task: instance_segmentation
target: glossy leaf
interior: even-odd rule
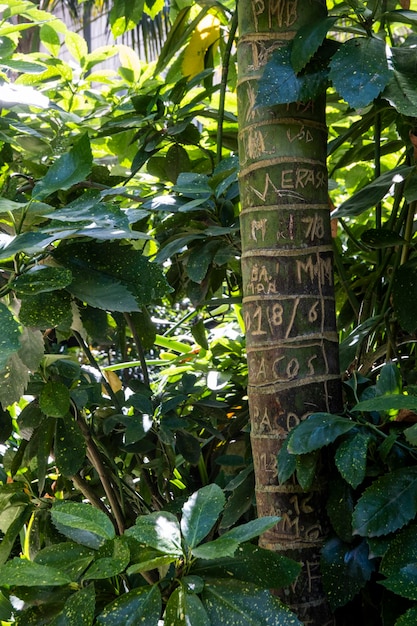
[[[388,411],[392,409],[410,409],[417,410],[417,396],[398,394],[391,395],[379,396],[361,401],[352,408],[352,411],[370,412],[375,411]]]
[[[95,605],[95,592],[93,584],[81,589],[69,597],[59,615],[51,622],[51,626],[90,626],[94,623]]]
[[[6,366],[0,372],[0,400],[1,404],[4,408],[18,401],[25,392],[30,379],[29,367],[23,362],[18,353],[13,353],[8,359]]]
[[[164,626],[212,626],[204,607],[198,596],[192,593],[187,593],[184,588],[181,586],[176,588],[169,598],[164,616]]]
[[[317,464],[319,460],[319,450],[314,450],[313,452],[307,453],[296,457],[296,472],[297,480],[303,490],[308,491],[311,487],[316,476]]]
[[[336,473],[330,482],[329,487],[329,494],[326,508],[332,527],[342,541],[348,543],[352,543],[352,516],[355,504],[353,490],[347,482],[346,482]]]
[[[379,39],[371,37],[355,37],[345,42],[339,49],[333,57],[330,64],[330,72],[329,76],[340,95],[354,108],[359,108],[367,106],[378,96],[388,83],[391,75],[385,53],[385,43]]]
[[[231,539],[240,543],[248,541],[259,536],[277,524],[281,518],[277,516],[265,516],[237,526],[220,536],[224,539]]]
[[[212,541],[201,544],[192,549],[192,553],[196,558],[207,559],[215,559],[224,556],[233,556],[235,553],[240,541],[222,536]]]
[[[335,457],[335,464],[343,478],[354,488],[358,487],[363,482],[366,473],[367,455],[368,446],[371,440],[371,435],[366,433],[359,432],[341,443],[336,452]]]
[[[42,200],[53,193],[59,190],[65,190],[82,181],[87,177],[91,170],[92,164],[92,156],[90,144],[87,133],[84,133],[74,144],[73,148],[67,153],[61,156],[49,169],[45,177],[36,184],[33,191],[33,199]]]
[[[265,590],[260,589],[248,582],[243,583],[237,580],[220,580],[207,580],[202,595],[203,603],[213,625],[254,626],[301,626],[301,623],[294,614],[284,607],[278,599]]]
[[[385,535],[401,528],[407,523],[414,518],[417,512],[417,468],[405,467],[391,472],[378,478],[364,492],[356,505],[353,515],[353,533],[369,537]]]
[[[402,245],[406,242],[403,237],[385,229],[370,229],[361,234],[361,240],[371,248],[376,249],[383,249],[388,247],[392,247],[398,245]]]
[[[345,605],[348,602],[360,591],[371,577],[374,567],[368,556],[368,547],[366,541],[363,541],[355,547],[343,543],[339,538],[331,538],[325,545],[322,551],[321,562],[321,567],[323,578],[323,583],[330,605],[333,610]]]
[[[288,436],[283,442],[280,450],[277,456],[278,478],[280,484],[282,484],[288,480],[292,476],[296,469],[296,455],[288,453],[288,445],[289,441]]]
[[[72,581],[76,581],[91,563],[95,556],[95,551],[76,543],[64,541],[44,548],[37,553],[33,561],[39,564],[57,568],[70,577]]]
[[[346,433],[355,427],[355,423],[346,418],[341,417],[327,413],[315,413],[299,424],[295,430],[289,435],[288,450],[291,454],[305,454],[323,447],[333,442],[340,436]]]
[[[218,519],[225,503],[225,497],[221,488],[215,484],[211,484],[202,488],[190,496],[182,508],[181,527],[181,531],[189,547],[193,548],[199,544],[209,533]]]
[[[8,621],[12,619],[12,616],[14,611],[13,606],[9,600],[0,592],[0,620],[8,622]]]
[[[413,600],[417,600],[417,564],[413,563],[405,566],[398,572],[387,579],[380,582],[383,586],[398,595]]]
[[[399,572],[405,567],[410,564],[417,562],[417,528],[415,524],[412,524],[395,535],[391,541],[383,557],[380,570],[383,575],[387,577],[393,576]]]
[[[31,295],[35,293],[52,291],[66,287],[72,280],[72,275],[70,271],[64,268],[54,267],[50,267],[42,265],[37,265],[36,268],[28,272],[17,277],[13,283],[13,287],[18,293]]]
[[[173,514],[162,511],[139,516],[136,520],[135,526],[128,529],[125,534],[135,539],[139,542],[169,555],[176,556],[182,556],[183,552],[181,544],[181,538],[180,527],[177,519]]]
[[[291,584],[300,572],[301,564],[278,553],[248,543],[240,546],[232,557],[222,557],[211,560],[199,560],[193,565],[192,572],[205,578],[209,577],[213,579],[230,578],[250,582],[262,588],[282,588]]]
[[[147,586],[134,589],[124,594],[108,605],[105,608],[97,618],[97,624],[104,626],[135,626],[139,623],[148,624],[157,624],[160,616],[162,605],[160,593],[157,586],[150,587]]]
[[[396,621],[395,626],[413,626],[416,624],[417,620],[417,607],[412,607]]]
[[[144,5],[144,0],[115,0],[112,5],[109,16],[110,25],[112,33],[115,38],[123,35],[127,31],[135,28],[140,21],[142,16]]]
[[[107,542],[100,550],[95,561],[85,573],[83,577],[85,580],[94,579],[107,579],[123,572],[129,563],[130,557],[130,553],[126,539],[126,537],[116,537],[111,541]]]
[[[26,586],[30,587],[45,586],[57,586],[69,584],[71,580],[68,576],[57,569],[47,566],[41,565],[25,559],[15,558],[2,565],[0,572],[0,586]]]
[[[69,293],[63,290],[48,292],[44,292],[33,295],[23,297],[19,315],[20,321],[27,326],[41,328],[43,329],[60,326],[65,326],[70,327],[73,317],[71,306],[71,297]]]
[[[114,527],[112,523],[105,513],[87,504],[72,502],[64,502],[53,507],[51,514],[52,521],[59,532],[73,541],[94,549],[98,549],[107,540],[113,539],[115,535]]]
[[[396,364],[391,362],[387,362],[382,368],[378,378],[376,386],[379,393],[384,395],[395,394],[400,394],[402,390],[401,372],[399,368]]]

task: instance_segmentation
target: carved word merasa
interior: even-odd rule
[[[252,8],[254,19],[254,27],[258,33],[259,16],[264,14],[267,9],[268,13],[268,25],[270,29],[273,25],[280,27],[289,27],[295,23],[298,17],[298,0],[270,0],[265,7],[265,0],[252,0]]]
[[[261,191],[252,186],[248,187],[264,204],[269,192],[275,193],[279,197],[284,196],[286,192],[290,191],[298,193],[298,190],[303,190],[307,185],[311,185],[314,189],[318,189],[327,185],[327,177],[324,171],[317,171],[311,168],[307,168],[297,167],[298,168],[282,170],[281,175],[281,180],[279,186],[276,186],[268,173],[266,174],[264,187]]]

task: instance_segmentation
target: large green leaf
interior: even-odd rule
[[[9,622],[12,618],[14,610],[13,606],[9,600],[2,594],[4,593],[0,593],[0,620],[4,621]]]
[[[325,17],[325,11],[323,10],[324,17],[318,20],[314,20],[310,23],[306,24],[299,29],[293,41],[291,56],[292,66],[297,73],[304,69],[305,67],[319,48],[326,36],[328,31],[333,25],[337,19],[336,17]]]
[[[38,293],[34,295],[26,295],[22,300],[21,307],[19,313],[19,318],[24,325],[31,327],[37,327],[42,329],[60,326],[65,326],[69,328],[73,319],[73,314],[71,306],[71,297],[69,293],[63,290]]]
[[[212,626],[204,606],[198,596],[193,593],[187,593],[185,589],[181,586],[174,590],[169,599],[164,616],[164,626]]]
[[[20,337],[21,331],[19,325],[5,304],[0,302],[0,326],[2,330],[0,340],[0,371],[6,366],[9,356],[18,350],[20,346]]]
[[[390,543],[382,559],[380,570],[383,575],[387,577],[393,576],[399,572],[405,567],[410,564],[417,562],[417,524],[413,524],[396,534]]]
[[[36,184],[33,191],[33,199],[42,200],[53,193],[59,190],[65,190],[82,181],[87,177],[91,170],[92,164],[92,154],[90,144],[87,133],[84,133],[74,144],[71,150],[67,153],[61,156],[49,169],[45,177]]]
[[[168,292],[169,288],[161,268],[156,264],[149,261],[140,251],[119,242],[82,242],[59,246],[54,253],[54,257],[63,265],[70,269],[74,278],[68,289],[81,300],[96,308],[120,312],[136,311],[141,307],[157,300]]]
[[[18,353],[14,353],[9,358],[5,367],[0,372],[0,399],[1,405],[5,408],[11,404],[20,400],[26,389],[30,378],[29,369],[25,363],[23,363]]]
[[[199,544],[208,534],[216,522],[225,504],[225,497],[221,488],[217,485],[213,483],[202,488],[190,496],[182,508],[181,529],[183,535],[189,547],[193,548]]]
[[[124,594],[107,606],[97,618],[97,624],[104,626],[136,626],[138,624],[149,624],[149,626],[158,624],[160,616],[162,605],[160,593],[157,586],[151,587],[147,586],[137,588]]]
[[[280,450],[277,456],[278,476],[278,480],[281,485],[288,480],[292,476],[296,469],[296,457],[288,452],[288,445],[289,441],[288,436],[283,442]]]
[[[365,585],[370,578],[374,569],[374,565],[369,558],[369,549],[366,541],[362,541],[359,545],[355,546],[345,544],[338,538],[332,538],[323,547],[321,559],[321,568],[324,588],[331,607],[333,610],[344,605],[356,595]]]
[[[83,576],[84,580],[93,579],[108,579],[124,571],[129,562],[130,557],[130,553],[126,537],[116,537],[111,541],[108,542],[99,550],[98,557]]]
[[[115,531],[112,523],[106,514],[88,504],[72,502],[64,502],[53,507],[51,513],[52,521],[59,532],[73,541],[94,549],[98,549],[107,540],[115,538]]]
[[[383,586],[396,594],[413,600],[417,600],[417,564],[413,563],[405,566],[398,572],[387,579],[380,582]]]
[[[72,275],[69,269],[56,267],[49,267],[45,265],[37,265],[29,271],[17,277],[13,283],[13,288],[20,294],[28,294],[30,295],[41,292],[47,292],[66,287],[72,280]]]
[[[95,605],[95,592],[93,584],[81,589],[69,597],[60,613],[50,624],[50,626],[90,626],[94,623]]]
[[[265,590],[259,588],[248,582],[243,583],[237,580],[228,579],[207,580],[202,595],[203,602],[210,619],[212,626],[221,626],[228,624],[235,626],[302,626],[300,621],[275,597]]]
[[[259,587],[267,589],[274,588],[282,588],[291,584],[300,572],[301,566],[300,564],[278,553],[248,543],[240,546],[233,557],[222,557],[212,560],[197,560],[192,568],[191,572],[206,578],[232,578],[253,583]]]
[[[127,31],[137,27],[137,24],[141,21],[144,5],[144,0],[116,0],[112,3],[109,18],[112,33],[115,38],[121,36]]]
[[[369,37],[355,37],[345,42],[334,55],[331,61],[329,77],[339,94],[354,108],[364,107],[371,103],[381,92],[387,84],[391,76],[385,52],[385,43],[380,39]]]
[[[48,566],[40,565],[26,559],[15,558],[2,565],[0,572],[0,586],[26,586],[30,587],[45,586],[57,586],[69,584],[72,579],[57,569]]]
[[[363,482],[366,473],[367,453],[369,444],[372,438],[370,434],[359,432],[343,441],[338,448],[335,455],[335,463],[342,477],[354,488],[358,487]]]
[[[370,412],[375,411],[388,411],[392,409],[406,409],[417,410],[417,396],[397,394],[390,395],[380,396],[361,401],[352,408],[352,411]]]
[[[230,539],[242,543],[259,536],[277,524],[281,518],[276,516],[265,516],[237,526],[222,535],[222,539]]]
[[[44,548],[37,553],[33,561],[39,564],[57,568],[70,577],[72,581],[77,581],[81,575],[91,563],[95,556],[96,552],[86,547],[76,543],[64,541]]]
[[[353,494],[353,489],[336,473],[329,482],[329,492],[326,509],[332,526],[340,539],[348,543],[352,542],[352,518],[355,502]]]
[[[135,539],[142,544],[149,546],[166,554],[179,557],[183,555],[180,528],[177,518],[173,514],[162,511],[160,512],[154,512],[148,515],[142,515],[137,518],[135,525],[127,530],[125,534]]]
[[[401,528],[407,523],[414,518],[417,512],[417,467],[406,467],[394,471],[375,480],[372,485],[365,490],[358,502],[353,513],[353,532],[360,535],[374,537],[388,534]]]
[[[289,435],[288,450],[291,454],[305,454],[325,446],[333,442],[340,436],[346,433],[355,427],[355,423],[346,418],[327,413],[315,413],[299,424]]]
[[[72,416],[67,413],[56,421],[56,425],[55,444],[54,448],[56,465],[63,476],[70,477],[77,473],[84,463],[86,451],[86,442],[78,426]]]
[[[0,565],[4,565],[15,545],[16,539],[22,531],[25,524],[27,524],[33,512],[33,507],[28,504],[25,506],[20,506],[18,512],[2,537],[0,544]]]
[[[238,541],[234,539],[221,536],[213,541],[201,544],[192,549],[193,556],[203,559],[215,559],[224,556],[233,556],[235,553],[239,545]]]
[[[400,166],[384,173],[352,196],[344,202],[332,213],[332,217],[338,218],[347,217],[353,217],[359,215],[366,210],[378,204],[391,189],[394,184],[403,182],[409,173],[413,171],[415,167]]]

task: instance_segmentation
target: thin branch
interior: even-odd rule
[[[124,313],[124,317],[131,332],[136,348],[141,366],[143,376],[143,380],[146,386],[150,387],[150,379],[145,357],[143,347],[141,341],[134,324],[131,315],[128,313]]]

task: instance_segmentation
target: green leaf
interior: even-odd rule
[[[165,157],[164,162],[168,178],[172,183],[176,183],[179,175],[183,172],[191,170],[191,163],[187,151],[180,144],[173,144],[167,152]]]
[[[41,565],[25,559],[15,558],[2,565],[0,572],[0,586],[26,586],[30,587],[45,586],[57,586],[69,584],[72,580],[67,575],[52,567]]]
[[[412,607],[395,622],[395,626],[414,626],[417,622],[417,607]]]
[[[297,480],[303,490],[308,491],[311,487],[316,476],[317,465],[319,458],[319,451],[315,449],[315,451],[301,455],[296,457],[296,472]]]
[[[176,431],[176,442],[175,444],[177,452],[183,456],[185,460],[194,465],[198,464],[201,454],[201,449],[199,440],[193,435],[184,429]]]
[[[2,330],[0,338],[0,370],[4,369],[7,363],[9,356],[18,350],[20,346],[20,333],[21,333],[19,325],[5,304],[0,302],[0,326]]]
[[[80,65],[84,65],[85,58],[88,53],[88,48],[87,43],[84,38],[77,33],[69,30],[65,34],[65,43],[67,48],[71,55]]]
[[[332,217],[338,218],[347,217],[353,217],[359,215],[366,210],[378,204],[390,191],[394,184],[398,184],[404,181],[409,173],[413,171],[414,167],[400,166],[384,173],[367,185],[344,202],[332,213]]]
[[[38,492],[41,497],[44,489],[46,477],[49,466],[48,462],[53,446],[53,441],[55,433],[56,421],[54,418],[48,418],[42,420],[40,424],[37,428],[33,436],[30,440],[30,446],[31,452],[35,447],[36,453],[36,457],[38,465]]]
[[[370,412],[375,411],[388,411],[392,409],[406,409],[417,410],[417,396],[395,394],[391,395],[380,396],[361,401],[352,408],[352,411]]]
[[[71,305],[71,297],[69,293],[65,291],[60,290],[47,293],[45,292],[36,294],[32,296],[25,296],[22,300],[19,316],[21,323],[29,327],[48,328],[62,326],[70,326],[73,319],[73,315]]]
[[[17,512],[13,520],[8,527],[0,542],[0,565],[3,565],[9,557],[12,550],[13,550],[17,538],[24,528],[25,524],[27,524],[33,512],[33,508],[30,504],[25,506],[14,507]],[[2,530],[5,530],[3,526]]]
[[[207,580],[202,595],[203,603],[213,625],[228,624],[235,626],[302,626],[301,622],[275,597],[265,590],[260,589],[251,583],[228,579],[221,580]]]
[[[288,446],[289,441],[288,436],[282,443],[281,449],[279,451],[277,456],[278,476],[278,480],[280,484],[285,483],[294,473],[296,469],[296,459],[295,455],[288,453]]]
[[[107,606],[97,618],[97,624],[104,626],[135,626],[140,623],[152,625],[157,624],[160,617],[162,607],[161,596],[158,588],[156,585],[152,587],[147,586],[137,588],[124,594]]]
[[[291,60],[294,71],[297,73],[304,69],[319,48],[326,36],[328,31],[333,25],[337,19],[336,17],[322,17],[321,19],[304,25],[299,29],[293,41],[291,55]]]
[[[112,33],[114,38],[121,36],[126,32],[136,27],[141,20],[144,6],[144,0],[115,0],[112,4],[109,16],[109,19]]]
[[[95,605],[95,592],[93,584],[81,589],[69,597],[60,613],[50,624],[50,626],[90,626],[94,623]]]
[[[106,310],[123,312],[136,311],[142,306],[150,303],[162,297],[170,290],[163,273],[160,267],[146,258],[140,251],[119,242],[108,242],[102,243],[86,242],[58,246],[54,253],[54,257],[63,265],[71,270],[74,280],[68,288],[74,295],[91,306]]]
[[[192,566],[192,572],[206,578],[233,578],[244,581],[250,582],[265,589],[285,587],[293,583],[302,568],[300,564],[278,553],[248,543],[240,546],[232,557],[222,557],[212,560],[199,560]]]
[[[14,610],[13,606],[10,602],[3,594],[4,593],[0,593],[0,620],[3,621],[9,622],[12,618]]]
[[[366,489],[356,505],[353,515],[353,533],[371,537],[384,535],[397,530],[414,518],[417,512],[417,468],[405,467],[394,471],[375,480],[371,486]]]
[[[413,563],[405,566],[398,572],[387,579],[379,582],[386,588],[398,595],[413,600],[417,600],[417,564]]]
[[[87,504],[72,502],[64,502],[53,507],[51,513],[52,521],[59,532],[70,539],[80,544],[97,550],[107,540],[112,540],[115,536],[115,531],[112,523],[105,513]]]
[[[59,190],[65,190],[82,181],[87,177],[91,170],[92,164],[92,154],[87,132],[74,143],[73,148],[67,153],[61,156],[49,169],[45,177],[36,184],[33,191],[33,199],[42,200],[53,193]]]
[[[344,481],[336,472],[329,483],[329,494],[326,508],[332,527],[342,541],[348,543],[352,543],[352,516],[356,500],[354,500],[353,491],[349,484]]]
[[[4,408],[15,402],[19,401],[26,390],[30,377],[28,368],[22,361],[18,354],[15,353],[10,356],[4,369],[0,371],[0,402]]]
[[[70,395],[69,390],[66,385],[58,381],[48,381],[42,388],[39,397],[39,406],[45,415],[53,417],[63,417],[69,412],[70,406]]]
[[[367,453],[369,444],[372,438],[370,434],[365,434],[360,432],[344,440],[338,448],[335,455],[335,463],[342,477],[355,489],[362,483],[366,475]]]
[[[394,246],[399,245],[404,245],[405,241],[404,238],[391,231],[385,230],[387,229],[369,229],[362,233],[361,239],[365,244],[374,249],[383,249]]]
[[[408,443],[412,445],[413,446],[417,446],[417,424],[414,424],[414,425],[404,430],[403,433]]]
[[[132,537],[142,544],[149,546],[169,555],[181,557],[183,553],[181,542],[181,538],[180,527],[177,519],[173,514],[162,511],[139,516],[136,520],[135,526],[126,530],[126,535]]]
[[[86,451],[86,442],[80,430],[73,417],[67,413],[62,416],[62,418],[56,421],[56,425],[55,444],[54,448],[56,465],[63,476],[70,477],[76,474],[83,464],[85,459]]]
[[[417,562],[417,527],[415,523],[396,534],[390,543],[383,557],[380,568],[381,573],[387,577],[393,576],[400,572],[403,568],[410,564]]]
[[[24,327],[20,339],[21,346],[18,352],[18,355],[20,359],[27,367],[31,372],[35,372],[37,369],[44,355],[44,345],[43,336],[40,331]]]
[[[221,536],[221,537],[213,541],[201,544],[193,548],[192,551],[193,556],[203,559],[216,559],[225,556],[233,556],[239,546],[239,541],[232,538]]]
[[[186,271],[191,280],[197,283],[201,283],[205,278],[214,257],[222,244],[220,241],[211,241],[202,245],[200,244],[194,247],[189,254],[186,267]]]
[[[52,56],[58,56],[61,47],[61,43],[59,35],[56,31],[51,25],[47,24],[42,24],[39,32],[41,41],[44,46],[49,52]]]
[[[399,394],[402,392],[402,386],[401,373],[399,368],[396,364],[391,362],[388,362],[384,364],[378,377],[376,385],[377,389],[382,395]]]
[[[130,553],[126,538],[122,537],[115,537],[112,541],[106,542],[99,552],[95,561],[83,576],[83,580],[96,579],[108,579],[124,571],[129,563],[130,557]]]
[[[37,265],[27,272],[17,277],[12,284],[17,293],[31,295],[41,292],[48,292],[63,288],[69,285],[72,280],[72,274],[67,268],[53,267],[42,265]]]
[[[265,516],[240,525],[228,531],[221,536],[222,539],[230,539],[239,543],[245,542],[259,536],[277,524],[281,518],[277,516]]]
[[[344,605],[352,599],[365,585],[370,579],[375,566],[369,558],[369,552],[367,542],[363,541],[358,545],[353,547],[349,544],[345,544],[338,538],[332,538],[327,542],[323,548],[321,558],[321,567],[323,583],[324,588],[331,607],[334,610]]]
[[[355,427],[355,423],[346,418],[341,417],[327,413],[316,413],[311,415],[304,421],[299,424],[289,435],[288,451],[292,454],[305,454],[317,449],[321,448],[333,442],[339,437]]]
[[[211,626],[211,622],[201,601],[198,596],[192,593],[187,593],[181,585],[172,593],[168,601],[164,617],[164,626]]]
[[[362,108],[371,103],[381,92],[387,84],[391,76],[385,52],[385,44],[382,40],[371,37],[355,37],[342,44],[331,60],[329,77],[336,89],[345,101],[353,108]]]
[[[44,548],[37,553],[34,559],[34,562],[41,565],[57,568],[71,578],[72,581],[77,581],[82,574],[90,564],[94,558],[96,553],[92,550],[79,544],[71,542],[61,542]]]
[[[413,305],[414,300],[417,296],[417,289],[416,268],[411,264],[404,264],[396,270],[393,280],[393,300],[394,310],[398,319],[399,323],[403,329],[409,332],[414,333],[417,328],[417,316],[416,309]]]
[[[190,496],[182,508],[181,529],[183,535],[189,547],[194,548],[206,537],[213,527],[220,515],[225,503],[225,497],[221,488],[217,485],[213,483],[202,488]]]

